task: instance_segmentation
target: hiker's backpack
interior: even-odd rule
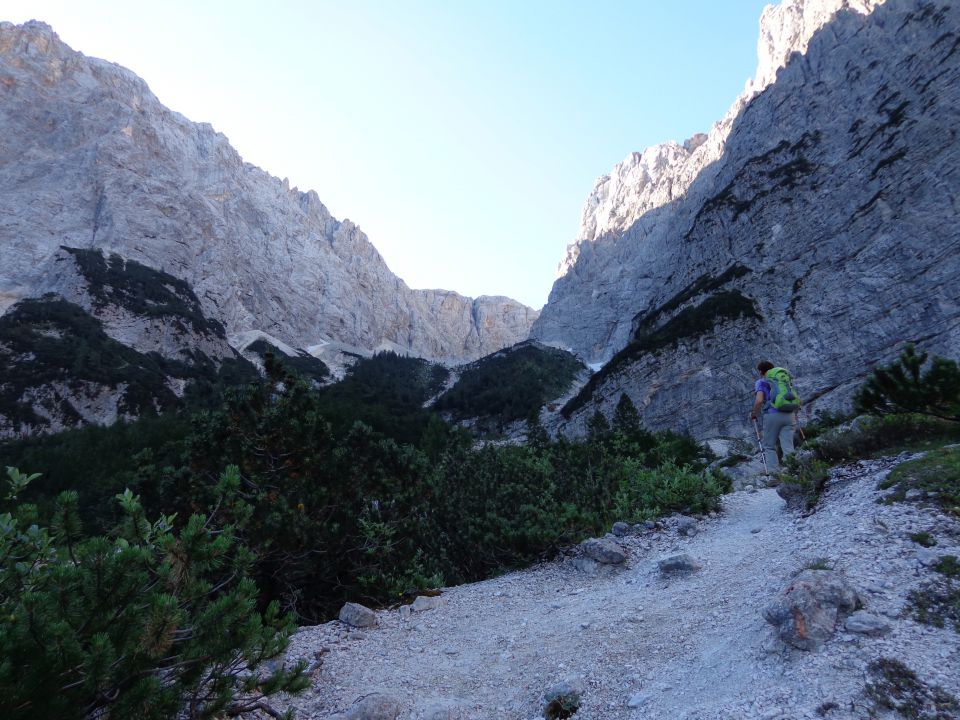
[[[766,376],[771,388],[770,399],[770,405],[779,412],[792,412],[798,410],[801,406],[801,399],[793,388],[791,374],[784,368],[776,367],[767,371]]]

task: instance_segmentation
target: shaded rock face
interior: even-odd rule
[[[684,427],[699,437],[745,434],[757,361],[765,357],[790,369],[811,410],[841,408],[876,362],[891,359],[907,339],[937,354],[955,356],[960,350],[960,299],[955,289],[960,278],[960,228],[956,221],[960,191],[957,132],[960,115],[960,8],[941,2],[890,0],[866,15],[847,8],[812,36],[809,12],[831,3],[793,3],[763,17],[770,57],[780,57],[807,37],[806,54],[793,54],[771,84],[747,102],[738,99],[725,139],[719,127],[674,170],[649,183],[648,203],[619,203],[615,222],[612,212],[587,225],[565,274],[557,282],[532,334],[540,340],[568,346],[593,360],[610,361],[560,428],[570,433],[582,432],[585,419],[598,407],[610,416],[622,391],[631,396],[649,427]],[[697,156],[715,152],[712,163],[694,162]],[[759,72],[757,85],[772,80],[772,72]]]
[[[106,257],[99,251],[62,247],[41,268],[39,289],[56,288],[38,298],[17,301],[0,318],[0,438],[52,432],[92,423],[107,423],[180,407],[190,392],[196,402],[218,384],[245,382],[257,377],[257,370],[229,345],[222,324],[205,316],[195,294],[186,283],[172,276],[115,255]]]
[[[142,80],[125,68],[72,51],[44,23],[32,22],[19,26],[0,22],[0,220],[0,310],[23,298],[37,296],[39,285],[59,293],[42,274],[60,247],[98,248],[167,272],[187,282],[200,298],[205,314],[222,322],[230,334],[259,329],[297,348],[333,341],[369,349],[388,349],[435,359],[470,360],[525,339],[537,312],[504,297],[468,298],[443,290],[411,290],[389,270],[380,255],[356,225],[333,218],[314,192],[303,193],[242,160],[224,137],[207,124],[196,124],[162,106]]]

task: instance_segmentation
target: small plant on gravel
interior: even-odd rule
[[[905,500],[909,491],[919,491],[918,498],[935,501],[948,513],[960,516],[960,447],[943,447],[920,458],[897,465],[881,484],[880,489],[894,489],[883,501],[888,503]]]
[[[564,720],[573,716],[579,708],[579,700],[567,698],[559,698],[550,702],[544,711],[544,715],[547,720]]]
[[[960,709],[960,702],[952,695],[938,686],[932,686],[920,680],[914,671],[899,661],[888,658],[881,658],[869,664],[869,671],[874,680],[865,686],[865,693],[873,705],[873,712],[891,710],[910,720],[952,720]]]
[[[910,539],[922,546],[929,548],[935,546],[937,543],[936,539],[927,531],[923,531],[910,534]]]
[[[932,569],[940,575],[927,581],[924,585],[910,593],[908,597],[907,611],[920,622],[938,627],[951,626],[960,633],[960,564],[956,556],[948,555],[940,558]]]
[[[829,558],[819,557],[811,560],[804,564],[796,574],[799,574],[806,570],[833,570],[834,566],[833,562]]]
[[[952,555],[947,555],[941,557],[937,563],[932,567],[935,571],[951,579],[960,579],[960,562],[956,556]]]
[[[784,472],[779,475],[780,481],[777,490],[778,494],[786,500],[789,509],[805,511],[811,510],[816,506],[829,478],[829,468],[827,464],[808,454],[796,454],[786,458]]]

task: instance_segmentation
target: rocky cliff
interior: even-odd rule
[[[609,413],[623,391],[629,393],[651,426],[685,426],[700,437],[733,434],[743,430],[756,361],[764,356],[791,368],[816,409],[841,406],[875,362],[892,357],[904,341],[914,340],[938,354],[960,354],[960,314],[957,209],[960,196],[957,135],[960,103],[960,7],[922,0],[889,0],[885,4],[797,1],[764,12],[758,76],[706,138],[662,146],[634,155],[599,182],[586,207],[581,235],[571,247],[549,301],[532,331],[533,338],[572,348],[594,362],[609,361],[561,419],[574,431],[597,406]]]
[[[169,273],[192,286],[207,316],[222,322],[229,334],[260,330],[297,348],[333,342],[374,350],[384,348],[442,360],[470,360],[525,339],[537,312],[504,297],[468,298],[443,290],[411,290],[388,269],[378,252],[354,223],[334,219],[314,192],[303,192],[249,164],[210,125],[194,123],[161,105],[142,80],[122,67],[72,51],[44,23],[32,22],[19,26],[0,22],[0,242],[0,312],[20,299],[63,290],[49,271],[61,246],[102,250]]]

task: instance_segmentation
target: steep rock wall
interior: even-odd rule
[[[956,221],[960,203],[957,137],[960,115],[960,8],[941,2],[890,0],[867,16],[847,9],[811,37],[805,54],[794,54],[771,85],[747,104],[733,122],[720,157],[697,176],[683,195],[645,212],[626,229],[582,244],[575,263],[557,285],[533,334],[543,340],[563,340],[586,355],[605,359],[619,352],[596,377],[579,403],[556,421],[573,433],[582,430],[584,417],[598,408],[611,412],[622,391],[630,394],[651,427],[682,426],[702,437],[743,433],[756,361],[764,357],[791,367],[813,409],[842,407],[874,363],[891,358],[908,339],[938,354],[960,355],[960,233]],[[574,314],[579,302],[590,320]],[[599,326],[593,335],[585,331],[592,322]]]
[[[22,298],[36,296],[39,286],[56,291],[42,275],[60,246],[101,249],[173,274],[193,286],[207,315],[222,321],[230,333],[259,329],[299,348],[330,340],[371,349],[387,348],[435,359],[469,360],[525,339],[537,312],[505,297],[468,298],[443,290],[413,291],[390,271],[377,251],[355,224],[334,219],[314,192],[303,193],[242,160],[225,137],[206,124],[196,124],[163,106],[140,78],[124,68],[74,52],[44,23],[33,22],[20,26],[0,22],[0,244],[0,311]]]

